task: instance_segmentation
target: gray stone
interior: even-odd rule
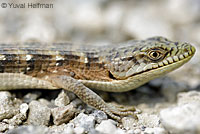
[[[130,129],[132,130],[129,130],[125,133],[130,134],[135,134],[134,131],[135,130]]]
[[[160,116],[162,125],[171,133],[182,134],[195,134],[200,133],[200,104],[198,103],[188,103],[190,104],[185,104],[178,106],[170,108],[165,109],[160,112]]]
[[[53,103],[46,99],[42,98],[37,100],[39,101],[39,102],[44,105],[48,106],[50,108],[56,107],[55,106]]]
[[[67,125],[67,128],[66,126],[63,133],[68,134],[74,134],[74,127],[69,125]]]
[[[142,113],[137,115],[138,116],[138,120],[133,119],[135,118],[130,117],[126,117],[122,118],[122,122],[123,126],[127,129],[135,129],[136,127],[140,127],[142,131],[142,129],[145,127],[143,126],[148,127],[158,127],[160,124],[160,120],[158,116],[154,114]]]
[[[0,94],[0,120],[11,118],[18,113],[19,113],[19,104],[16,103],[19,103],[15,101],[17,100],[13,100],[11,95],[10,93],[5,91],[1,91]]]
[[[74,117],[75,113],[76,113],[78,112],[76,108],[73,108],[75,107],[71,104],[68,104],[70,105],[59,107],[58,107],[51,109],[52,117],[53,115],[53,120],[54,124],[59,125],[63,123],[65,123],[72,119]]]
[[[137,120],[133,119],[135,118],[129,117],[123,117],[122,120],[122,125],[123,125],[125,129],[129,130],[130,129],[134,129],[135,128],[137,124]]]
[[[83,113],[80,113],[77,117],[72,120],[71,123],[74,123],[75,127],[80,127],[84,128],[85,131],[89,132],[89,131],[94,129],[95,121],[95,117],[90,115],[89,116]]]
[[[60,107],[61,106],[65,106],[69,104],[70,102],[70,100],[66,93],[65,93],[63,89],[59,94],[57,98],[55,100],[55,105]]]
[[[102,120],[106,120],[108,118],[105,112],[98,110],[94,110],[94,111],[91,115],[95,117],[95,120],[98,122],[96,123],[101,123]]]
[[[33,91],[35,92],[28,93],[23,97],[23,101],[26,103],[30,103],[31,101],[35,100],[40,96],[41,96],[42,93],[38,91]]]
[[[21,114],[26,115],[29,108],[28,104],[24,103],[20,105],[20,112]]]
[[[117,129],[115,122],[114,122],[111,120],[103,120],[95,129],[101,133],[108,134],[114,133],[118,130]]]
[[[26,121],[26,115],[21,113],[17,113],[16,115],[9,119],[5,119],[2,121],[10,125],[15,126],[22,124],[25,119]]]
[[[146,134],[167,134],[166,130],[163,128],[157,127],[153,127],[155,128],[146,128],[144,132]]]
[[[200,91],[189,91],[191,92],[187,92],[179,93],[178,95],[178,99],[177,97],[178,101],[177,99],[179,105],[183,104],[192,103],[199,103],[200,105]]]
[[[48,128],[44,126],[37,126],[30,125],[26,126],[21,126],[19,127],[8,131],[8,134],[47,134],[48,130]]]
[[[139,129],[135,129],[134,134],[141,134],[141,130]]]
[[[138,120],[137,124],[140,125],[147,127],[158,127],[160,124],[160,117],[159,119],[158,115],[154,114],[143,113],[139,114],[138,115]]]
[[[31,103],[29,105],[29,112],[27,122],[28,124],[39,125],[45,125],[47,126],[49,124],[51,112],[49,108],[45,105],[37,101],[31,101]]]
[[[7,123],[9,125],[9,129],[11,126],[16,126],[22,124],[24,120],[26,120],[28,108],[27,106],[29,106],[25,103],[24,103],[20,105],[18,109],[18,106],[17,109],[15,110],[17,110],[14,116],[8,119],[3,119],[2,122]]]
[[[57,125],[50,126],[49,129],[48,133],[51,134],[74,134],[74,127],[70,125],[67,125],[70,123],[66,124],[63,123],[63,124],[57,126]]]
[[[123,130],[119,128],[115,131],[115,134],[126,134],[125,130]]]
[[[4,132],[9,129],[9,124],[2,122],[0,122],[0,132]]]
[[[75,133],[77,134],[81,134],[88,133],[84,131],[86,130],[82,127],[75,127],[74,130]]]

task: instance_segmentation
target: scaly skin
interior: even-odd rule
[[[69,43],[59,43],[51,44],[35,42],[36,43],[0,44],[0,90],[25,89],[34,89],[38,88],[45,89],[57,89],[62,88],[76,94],[81,100],[97,109],[104,111],[110,116],[115,119],[120,120],[120,116],[132,115],[136,117],[134,113],[135,108],[131,107],[114,106],[106,103],[96,94],[89,88],[106,91],[115,92],[122,92],[134,89],[153,79],[161,76],[179,67],[191,59],[195,52],[195,48],[188,43],[174,42],[162,37],[155,37],[144,40],[129,41],[121,44],[115,44],[104,47],[76,45],[73,45]]]

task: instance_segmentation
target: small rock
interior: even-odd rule
[[[69,104],[70,102],[70,100],[66,93],[65,93],[63,89],[59,94],[58,96],[55,100],[55,105],[59,107],[61,106],[65,106]]]
[[[126,134],[125,130],[123,130],[119,128],[115,131],[115,134]]]
[[[82,127],[75,127],[74,130],[75,133],[78,134],[84,134],[85,133],[85,129]]]
[[[65,128],[63,133],[68,134],[74,134],[74,127],[72,125],[68,125],[70,124],[69,122]]]
[[[23,126],[10,130],[9,130],[7,134],[47,134],[48,130],[48,128],[44,126],[34,126],[31,125],[27,126]]]
[[[63,123],[63,124],[56,126],[58,125],[55,125],[49,126],[49,129],[48,134],[74,134],[74,130],[73,132],[74,128],[72,126],[68,125],[70,123],[66,124]]]
[[[141,128],[141,130],[145,130],[145,127],[158,127],[160,124],[160,120],[158,116],[153,114],[142,113],[137,115],[138,117],[138,121],[131,117],[126,117],[122,118],[122,123],[125,128],[128,128],[133,129],[137,126]]]
[[[71,103],[74,107],[78,107],[77,106],[82,104],[83,102],[78,98],[74,99]]]
[[[160,124],[160,118],[156,115],[155,114],[141,113],[142,114],[138,114],[138,124],[139,124],[143,126],[150,127],[158,127]]]
[[[55,105],[46,99],[42,98],[38,99],[38,101],[44,105],[48,106],[50,108],[54,108],[55,106]]]
[[[12,117],[16,114],[17,114],[19,110],[18,105],[17,106],[12,98],[11,94],[9,92],[1,91],[0,94],[0,120],[7,119]]]
[[[16,126],[22,124],[24,120],[26,120],[28,108],[28,105],[25,103],[24,103],[20,105],[19,111],[17,111],[13,117],[8,119],[3,119],[3,122],[8,124],[12,126]]]
[[[26,115],[27,112],[29,108],[28,104],[24,103],[20,105],[20,113],[24,115]]]
[[[45,105],[37,101],[31,101],[29,105],[29,112],[27,122],[28,124],[39,125],[45,125],[47,126],[49,124],[51,112],[49,108]]]
[[[0,132],[3,132],[9,129],[9,124],[2,122],[0,122]]]
[[[134,131],[135,130],[129,130],[128,129],[127,134],[135,134]]]
[[[183,104],[192,103],[200,103],[200,92],[198,91],[189,91],[191,92],[187,92],[179,93],[178,96],[178,103],[179,105]]]
[[[23,101],[26,103],[30,103],[31,101],[35,100],[40,97],[42,93],[38,91],[35,91],[27,94],[23,97]]]
[[[167,133],[164,128],[156,127],[154,128],[146,128],[144,132],[146,134],[167,134]]]
[[[85,131],[89,132],[89,131],[94,129],[95,121],[95,117],[90,115],[89,116],[83,113],[80,113],[77,117],[72,120],[71,123],[74,123],[75,127],[80,127],[84,128]]]
[[[122,125],[123,125],[125,129],[134,129],[136,125],[137,122],[138,121],[131,117],[123,117],[122,120]]]
[[[21,125],[22,124],[25,119],[26,121],[26,115],[21,113],[17,113],[16,115],[9,119],[5,119],[2,121],[10,125],[14,126]]]
[[[200,133],[200,104],[198,103],[190,103],[188,104],[184,104],[176,107],[170,108],[165,109],[160,112],[160,116],[162,125],[171,133],[182,134],[195,134]]]
[[[106,120],[108,118],[105,112],[98,110],[94,110],[94,111],[91,115],[95,117],[95,120],[98,122],[96,123],[101,123],[102,120]]]
[[[115,133],[117,130],[116,124],[111,120],[103,120],[95,129],[101,133],[108,134]]]
[[[74,117],[75,113],[76,113],[78,112],[76,108],[73,108],[75,107],[71,104],[68,104],[70,105],[59,107],[58,107],[51,109],[52,117],[53,115],[53,120],[54,124],[59,125],[63,123],[65,123],[72,119]]]
[[[140,129],[136,129],[134,132],[134,134],[141,134],[141,130]]]

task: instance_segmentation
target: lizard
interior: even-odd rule
[[[32,89],[51,89],[49,90],[62,89],[67,90],[72,92],[80,98],[85,103],[99,110],[103,111],[112,118],[120,121],[121,117],[131,115],[136,118],[135,112],[135,108],[130,106],[129,107],[123,106],[116,106],[106,102],[92,90],[95,89],[110,92],[125,92],[136,88],[146,83],[151,80],[164,75],[178,68],[191,59],[195,52],[195,47],[188,43],[182,42],[172,41],[164,37],[156,36],[142,40],[132,40],[122,43],[114,44],[106,46],[97,46],[68,43],[69,42],[61,43],[27,42],[0,43],[0,90]]]

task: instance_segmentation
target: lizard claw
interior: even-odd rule
[[[129,116],[129,115],[133,117],[137,120],[138,118],[136,114],[137,113],[134,113],[136,110],[134,106],[127,106],[119,105],[111,103],[107,103],[106,107],[107,106],[104,111],[112,118],[118,120],[116,121],[121,121],[121,117],[124,116]]]

